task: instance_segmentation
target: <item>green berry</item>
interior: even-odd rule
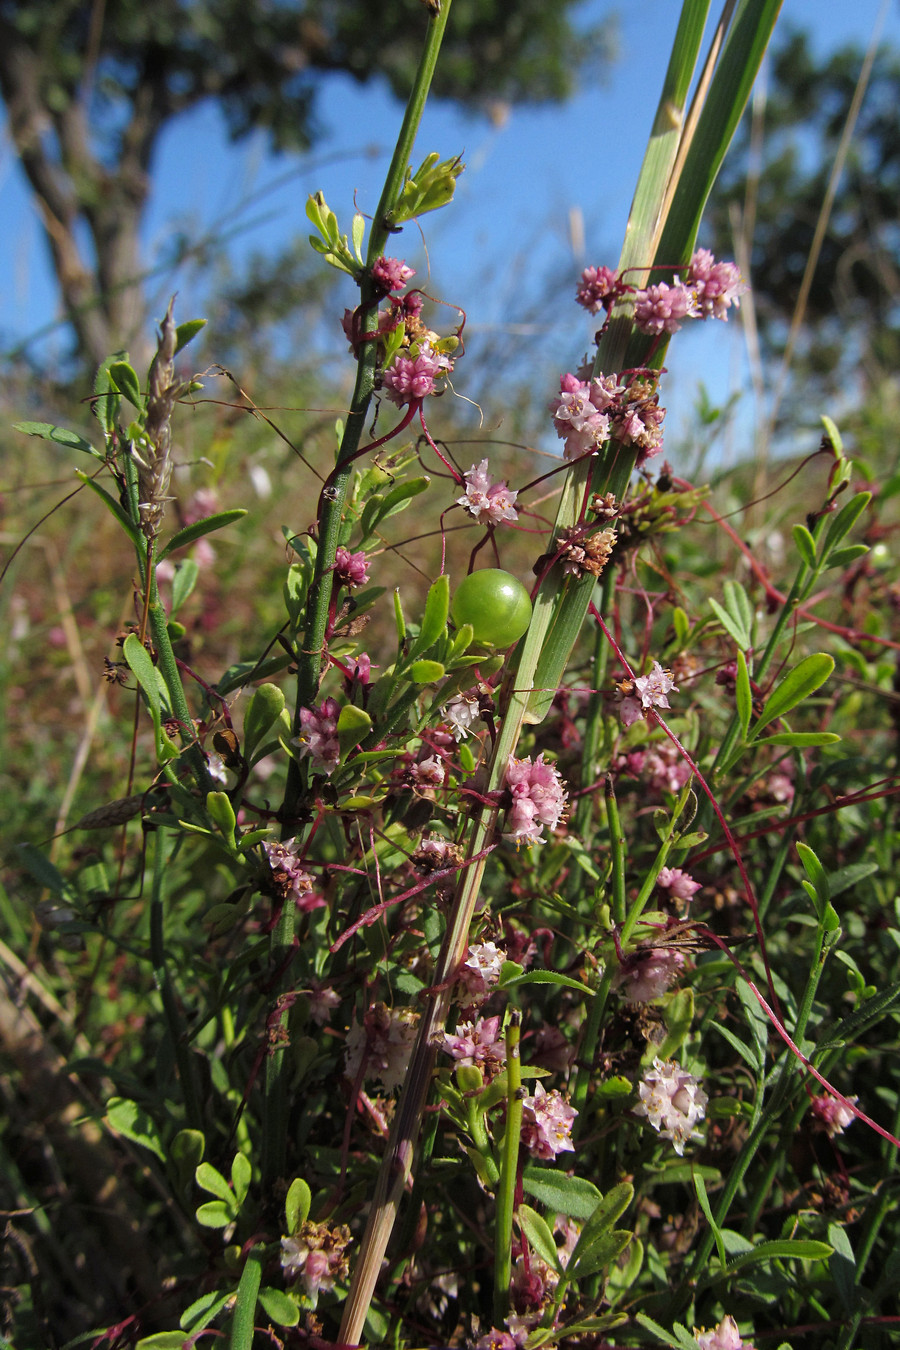
[[[451,612],[455,625],[471,624],[476,642],[500,648],[508,648],[524,634],[530,623],[532,607],[528,592],[518,579],[505,571],[491,568],[479,570],[467,576],[459,585],[452,599]]]

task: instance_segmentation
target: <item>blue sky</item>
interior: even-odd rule
[[[680,9],[677,0],[638,0],[618,13],[618,58],[603,78],[562,108],[514,109],[502,127],[463,115],[445,104],[429,107],[417,144],[418,155],[436,148],[443,157],[463,152],[467,167],[450,208],[422,220],[431,268],[430,287],[467,310],[470,337],[488,341],[502,330],[520,338],[523,360],[551,357],[541,343],[540,303],[550,274],[574,276],[588,262],[616,263],[632,193]],[[224,228],[236,229],[230,248],[237,262],[254,251],[275,248],[306,227],[303,210],[307,195],[320,187],[347,228],[355,200],[364,212],[374,207],[401,109],[377,87],[332,79],[323,86],[318,115],[329,133],[306,164],[272,159],[260,136],[231,147],[215,107],[201,108],[169,131],[160,145],[145,236],[148,263],[164,255],[174,229],[198,237]],[[8,140],[0,142],[0,337],[6,346],[51,323],[58,311],[39,226]],[[670,348],[670,431],[687,420],[701,375],[717,399],[724,398],[732,380],[741,378],[739,329],[733,322],[727,330],[680,339]],[[780,23],[809,29],[820,52],[849,40],[867,43],[883,0],[785,0]],[[571,364],[581,359],[594,325],[571,301],[569,288],[558,299],[572,320],[552,357]],[[197,278],[184,274],[164,281],[180,290],[180,314],[202,312],[203,295]],[[423,277],[427,264],[415,228],[404,233],[402,251]],[[900,9],[892,0],[883,36],[900,45]],[[586,0],[584,21],[595,21],[613,8],[604,0]],[[584,251],[573,249],[572,220],[584,222]],[[277,189],[268,188],[295,166],[298,171]],[[544,380],[551,392],[556,371],[547,369]],[[359,155],[359,145],[377,147],[373,155]],[[350,281],[345,302],[354,303]]]

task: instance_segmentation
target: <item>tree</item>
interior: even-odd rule
[[[406,95],[421,45],[425,14],[418,0],[205,0],[95,0],[91,4],[59,0],[0,0],[0,90],[8,112],[9,130],[38,206],[64,306],[83,357],[95,364],[139,333],[145,318],[141,282],[140,224],[150,193],[154,151],[164,126],[205,99],[219,100],[234,139],[262,125],[278,150],[306,150],[321,132],[314,113],[318,83],[331,72],[343,72],[362,82],[381,76],[397,95]],[[502,103],[559,101],[572,92],[578,71],[604,48],[600,30],[576,31],[570,17],[579,0],[516,0],[455,0],[435,88],[436,94],[482,110]]]
[[[805,389],[828,394],[855,382],[871,390],[887,371],[896,371],[900,350],[897,303],[900,292],[900,127],[896,115],[900,96],[900,54],[885,46],[877,55],[808,296],[795,368],[808,382]],[[733,158],[725,164],[708,221],[720,251],[730,251],[734,206],[743,211],[750,181],[754,225],[751,252],[751,276],[764,350],[771,356],[780,356],[797,300],[841,134],[845,126],[863,62],[862,52],[847,46],[817,64],[804,34],[792,33],[773,54],[761,160],[753,174],[749,169],[749,125],[745,124]]]

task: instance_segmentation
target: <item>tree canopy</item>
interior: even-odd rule
[[[6,104],[10,133],[38,205],[61,294],[82,354],[94,363],[132,338],[144,322],[139,229],[150,192],[154,150],[164,126],[205,99],[218,99],[234,138],[264,126],[276,150],[306,150],[322,132],[316,118],[316,93],[324,76],[340,71],[361,82],[380,76],[398,96],[406,96],[420,51],[427,14],[420,0],[240,0],[159,0],[151,6],[132,0],[109,0],[105,5],[53,0],[0,0],[0,92]],[[606,47],[601,30],[575,29],[578,0],[516,0],[455,0],[434,93],[483,112],[507,103],[559,101],[572,93],[579,71]]]
[[[744,211],[749,186],[754,223],[751,251],[751,275],[762,339],[769,353],[780,353],[795,308],[838,145],[848,117],[864,58],[857,48],[845,47],[818,62],[805,35],[793,32],[773,53],[760,164],[751,170],[749,124],[719,182],[709,222],[723,251],[730,247],[730,215],[735,205]],[[897,303],[900,292],[900,125],[896,116],[900,94],[900,54],[886,46],[877,55],[828,224],[806,304],[804,328],[798,354],[805,376],[814,376],[826,393],[840,386],[851,371],[873,382],[887,369],[895,370],[900,356],[900,327]]]

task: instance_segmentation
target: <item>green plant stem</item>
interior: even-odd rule
[[[188,1047],[188,1035],[176,1000],[166,959],[164,941],[166,874],[169,851],[167,844],[167,831],[161,827],[156,831],[149,918],[151,962],[178,1068],[184,1097],[187,1126],[202,1130],[203,1118],[200,1093],[192,1056]]]
[[[612,779],[608,774],[605,785],[605,799],[609,836],[609,844],[612,870],[611,879],[612,918],[614,923],[618,925],[624,924],[626,916],[625,853],[625,840]]]
[[[584,1110],[593,1073],[596,1050],[614,972],[611,965],[604,973],[597,991],[592,1000],[579,1054],[579,1066],[572,1095],[572,1101],[575,1108],[579,1113],[579,1124],[584,1121]]]
[[[496,1199],[494,1283],[494,1327],[502,1327],[509,1312],[509,1295],[512,1267],[511,1252],[515,1194],[522,1125],[524,1092],[522,1088],[520,1050],[520,1013],[516,1010],[511,1014],[506,1033],[507,1107],[506,1125],[501,1154],[500,1176]]]
[[[322,499],[314,577],[307,602],[305,635],[298,656],[297,688],[293,724],[294,734],[299,734],[301,710],[315,703],[321,674],[331,589],[331,578],[354,457],[359,448],[374,387],[377,351],[375,342],[363,342],[358,361],[355,388],[337,460],[338,471],[332,478],[328,495]],[[368,269],[383,252],[390,236],[389,215],[401,192],[452,3],[444,0],[440,13],[429,21],[424,50],[369,237],[365,275],[361,282],[360,328],[363,333],[376,328],[378,303]],[[273,1031],[266,1073],[264,1120],[264,1178],[271,1184],[283,1171],[287,1138],[289,1062],[286,1057],[288,1009],[283,1010]],[[282,836],[289,839],[297,833],[297,815],[304,793],[306,768],[295,759],[290,762],[282,811]],[[286,988],[287,964],[294,938],[294,909],[286,904],[271,937],[269,969],[286,969],[280,987]]]
[[[353,459],[359,449],[374,389],[378,344],[366,340],[359,351],[355,387],[337,459],[337,471],[333,476],[320,513],[314,576],[307,603],[305,633],[298,656],[294,735],[300,731],[300,710],[315,703],[322,669],[334,560],[339,541]],[[428,95],[452,2],[444,0],[439,14],[430,19],[422,55],[369,236],[365,273],[361,281],[360,332],[367,333],[377,328],[378,298],[369,272],[391,238],[390,217],[403,188],[412,150]],[[294,761],[290,762],[283,809],[286,838],[297,832],[293,823],[301,798],[304,784],[303,766]]]
[[[261,1281],[263,1248],[255,1245],[247,1256],[238,1286],[229,1342],[229,1350],[252,1350],[257,1299]]]

